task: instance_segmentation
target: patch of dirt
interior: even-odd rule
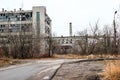
[[[7,67],[13,65],[22,64],[23,63],[27,63],[27,61],[18,60],[12,59],[0,59],[0,68],[5,67]]]
[[[56,74],[52,80],[100,80],[100,78],[98,74],[101,73],[105,66],[103,63],[104,62],[96,61],[92,61],[90,62],[86,62],[72,63],[63,64],[61,68],[58,70]]]

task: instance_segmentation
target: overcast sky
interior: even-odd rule
[[[98,20],[99,20],[99,24],[101,28],[102,27],[105,25],[112,25],[113,15],[115,11],[115,10],[119,10],[120,4],[120,0],[23,0],[23,3],[22,0],[0,0],[0,9],[5,8],[6,10],[10,10],[19,9],[21,7],[23,7],[23,9],[27,10],[27,9],[31,10],[32,8],[32,6],[46,6],[48,15],[49,15],[52,20],[52,31],[56,33],[58,36],[63,35],[69,35],[69,22],[72,22],[73,24],[73,34],[76,34],[77,31],[80,31],[87,28],[87,29],[91,28],[89,27],[89,23],[93,24]]]

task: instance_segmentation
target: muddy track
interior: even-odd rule
[[[120,58],[108,58],[102,59],[104,58],[101,58],[97,59],[89,59],[76,61],[72,62],[68,62],[61,65],[61,66],[56,72],[52,78],[51,80],[100,80],[99,73],[101,73],[103,70],[105,66],[104,61],[105,60],[120,60]]]

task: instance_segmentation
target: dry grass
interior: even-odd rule
[[[3,58],[0,58],[0,67],[6,67],[12,65],[21,64],[21,61],[16,59]]]
[[[0,58],[0,67],[2,67],[9,64],[10,60],[6,58],[2,58],[1,60]]]
[[[120,60],[115,60],[117,61],[108,61],[106,62],[106,66],[104,72],[103,71],[102,75],[104,78],[104,80],[120,80]]]
[[[83,58],[89,59],[100,58],[102,56],[100,55],[92,55],[94,54],[89,55],[85,55],[73,54],[60,54],[62,55],[58,54],[54,54],[54,57],[57,58],[61,58],[74,59],[85,59]]]
[[[62,58],[73,59],[77,59],[86,58],[86,56],[84,56],[73,54],[64,54],[58,55],[60,54],[54,54],[53,57],[56,58]]]
[[[58,54],[54,54],[53,57],[56,58],[61,58],[74,59],[81,59],[85,58],[89,59],[102,58],[111,58],[120,57],[120,54],[119,56],[111,55],[103,55],[97,54],[98,55],[89,54],[91,55],[86,55],[72,54],[60,54],[62,55]]]

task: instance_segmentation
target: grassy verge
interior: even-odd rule
[[[75,54],[54,54],[53,57],[56,58],[64,58],[71,59],[75,59],[86,58],[86,56],[83,56]]]
[[[104,80],[120,80],[120,60],[116,60],[114,61],[108,61],[106,62],[106,66],[104,72],[102,74]]]
[[[91,54],[90,55],[86,55],[72,54],[54,54],[53,57],[56,58],[61,58],[74,59],[81,59],[85,58],[89,59],[102,58],[111,58],[120,57],[120,55],[115,56],[117,55],[109,55],[99,54],[95,55]]]
[[[1,58],[0,61],[0,67],[6,67],[12,65],[20,64],[21,62],[19,60],[15,60],[6,58]]]

